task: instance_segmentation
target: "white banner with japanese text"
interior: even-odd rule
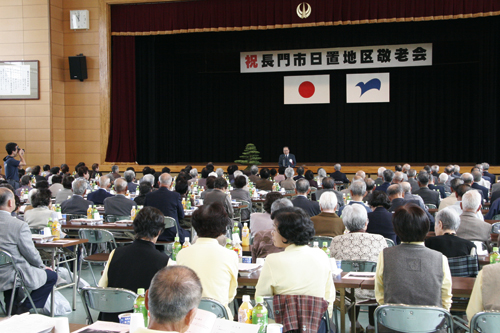
[[[292,71],[337,70],[345,70],[371,68],[379,68],[425,66],[432,66],[432,43],[425,44],[414,44],[371,46],[315,49],[243,52],[240,53],[240,65],[241,73],[258,73]]]

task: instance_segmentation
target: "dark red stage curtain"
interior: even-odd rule
[[[301,19],[297,14],[297,6],[304,0],[202,0],[196,1],[124,5],[111,5],[111,27],[113,35],[147,35],[195,32],[249,30],[353,24],[455,19],[500,15],[500,2],[496,0],[328,0],[308,0],[312,10],[309,18]]]
[[[132,162],[136,161],[137,152],[136,145],[136,93],[135,52],[135,37],[112,36],[112,78],[110,128],[110,132],[106,157],[106,161],[115,162]]]

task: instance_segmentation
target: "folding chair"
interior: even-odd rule
[[[118,313],[132,311],[134,307],[134,303],[138,295],[131,291],[126,289],[118,288],[84,287],[81,291],[82,302],[86,313],[86,324],[92,324],[93,322],[92,316],[89,309],[97,310],[97,311],[109,313]]]
[[[449,333],[453,333],[453,319],[450,313],[442,308],[438,307],[424,306],[398,305],[380,305],[375,311],[375,332],[378,333],[378,326],[380,324],[387,328],[396,331],[409,333],[434,332],[438,330],[445,330]]]
[[[101,244],[105,245],[105,251],[107,251],[109,246],[111,251],[117,248],[117,245],[113,234],[109,231],[101,229],[79,229],[79,239],[88,239],[88,244],[98,244],[97,248],[99,248]],[[92,268],[91,263],[100,263],[104,264],[108,261],[110,253],[104,252],[99,252],[94,254],[88,255],[85,247],[83,247],[83,258],[80,264],[80,269],[83,261],[88,263],[90,270],[94,280],[95,285],[97,286],[97,282]],[[92,248],[92,245],[89,247]]]
[[[395,244],[393,240],[391,239],[386,238],[387,246],[387,247],[391,247],[395,246]]]
[[[105,222],[114,222],[122,220],[131,220],[131,216],[127,216],[111,215],[106,215],[105,220]]]
[[[429,209],[437,209],[437,206],[433,204],[425,204],[425,206]]]
[[[224,319],[229,319],[229,317],[226,309],[223,304],[216,300],[211,298],[203,297],[199,304],[198,308],[201,309],[214,313],[217,317],[217,318]]]
[[[180,235],[179,234],[178,226],[175,219],[171,217],[165,215],[164,220],[165,226],[165,230],[169,229],[170,228],[175,227],[176,231],[176,235]],[[165,241],[157,241],[156,245],[159,245],[164,247],[164,252],[168,255],[170,256],[172,252],[173,242]]]
[[[480,312],[475,314],[471,320],[470,325],[470,332],[495,332],[500,326],[500,312]]]
[[[27,289],[23,274],[18,269],[16,265],[15,261],[10,253],[6,251],[0,250],[0,268],[4,269],[10,266],[13,268],[14,275],[14,279],[10,303],[7,308],[7,313],[6,311],[7,316],[11,316],[12,309],[15,296],[15,290],[17,286],[21,287],[25,294],[28,298],[36,314],[38,314],[36,307],[30,295],[30,291]],[[4,310],[2,306],[2,310],[5,312],[5,308]],[[6,289],[1,291],[8,290]]]
[[[311,200],[312,200],[312,195],[316,193],[317,192],[317,188],[315,187],[310,187],[310,191],[308,195],[307,196],[308,199]]]
[[[341,260],[341,269],[345,272],[375,272],[377,263],[372,261],[352,260]],[[350,305],[347,309],[346,313],[349,314],[351,310],[350,309],[354,306],[358,305],[359,306],[373,306],[377,305],[376,301],[368,300],[358,304],[356,303]],[[337,311],[338,307],[334,304],[333,310],[333,314],[335,322],[336,327],[339,328],[337,317]],[[355,322],[354,318],[350,318],[352,326]]]

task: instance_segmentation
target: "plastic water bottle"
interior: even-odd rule
[[[134,304],[134,313],[142,313],[144,318],[144,327],[148,327],[148,311],[145,304],[145,289],[140,287],[137,291],[138,296],[135,301]]]
[[[189,237],[185,237],[185,241],[182,246],[182,249],[186,248],[190,246],[191,246]]]
[[[330,249],[329,249],[327,244],[328,244],[327,242],[323,242],[323,246],[322,249],[327,255],[329,259],[331,256]]]
[[[490,255],[490,264],[494,264],[500,261],[499,247],[493,247],[493,251]]]
[[[261,333],[265,333],[267,328],[268,322],[268,311],[264,304],[262,296],[256,296],[255,298],[257,305],[253,308],[252,313],[252,324],[257,325],[261,326],[260,327],[258,332]]]
[[[174,240],[175,240],[173,245],[172,256],[172,260],[176,261],[176,259],[177,255],[182,248],[182,246],[179,240],[179,237],[175,237]]]
[[[244,301],[243,302],[239,308],[238,315],[238,322],[243,323],[252,324],[252,312],[253,307],[250,303],[250,296],[248,295],[243,295],[242,300]]]
[[[248,227],[248,223],[244,223],[244,226],[242,230],[242,246],[249,246],[250,232],[249,228]]]

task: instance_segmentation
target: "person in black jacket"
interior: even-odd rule
[[[169,258],[165,253],[161,252],[155,248],[156,241],[164,229],[164,215],[159,209],[152,207],[143,207],[136,216],[133,223],[135,235],[135,239],[132,244],[122,247],[116,249],[111,253],[105,269],[99,283],[99,287],[104,287],[123,288],[136,292],[140,288],[148,289],[155,274],[161,269],[167,265]],[[119,322],[118,317],[119,313],[100,313],[99,320]]]

